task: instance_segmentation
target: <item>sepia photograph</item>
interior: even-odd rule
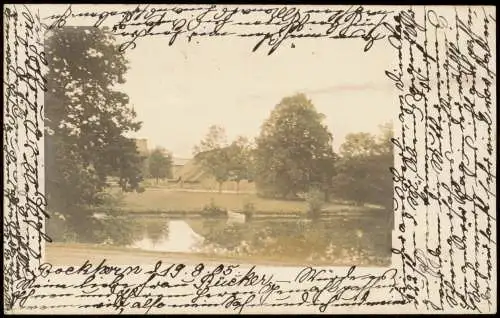
[[[245,39],[199,38],[169,46],[167,39],[144,37],[136,47],[125,49],[109,29],[79,26],[66,26],[48,31],[45,36],[45,53],[48,64],[47,91],[44,98],[45,186],[49,217],[46,222],[46,231],[53,241],[45,246],[47,260],[54,264],[75,264],[85,259],[120,264],[151,264],[157,261],[214,262],[292,266],[308,265],[386,267],[391,264],[391,244],[394,225],[393,204],[393,119],[399,110],[394,86],[384,75],[385,68],[392,63],[396,53],[391,47],[380,45],[364,53],[361,42],[302,40],[300,45],[291,44],[270,56],[264,50],[252,53]]]
[[[4,161],[3,250],[4,312],[14,314],[243,314],[330,314],[495,313],[496,309],[496,91],[495,8],[486,6],[241,5],[67,4],[5,4],[4,9]]]

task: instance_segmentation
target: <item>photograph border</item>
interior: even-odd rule
[[[43,73],[46,66],[43,48],[45,20],[36,13],[37,5],[4,5],[5,28],[4,87],[4,163],[4,309],[15,313],[18,308],[13,303],[24,305],[33,295],[35,273],[41,269],[45,242],[51,239],[44,233],[47,201],[44,194],[43,140],[43,92],[47,85]],[[429,86],[426,94],[422,89],[418,101],[410,87],[406,87],[406,82],[413,81],[405,67],[411,67],[415,56],[404,56],[404,49],[418,49],[423,36],[427,42],[427,27],[433,27],[437,37],[449,26],[447,20],[438,7],[413,9],[409,6],[402,6],[399,10],[388,16],[376,31],[363,37],[353,33],[342,37],[353,36],[348,41],[365,41],[365,52],[373,45],[391,45],[399,60],[399,70],[387,70],[385,75],[399,90],[400,110],[399,119],[413,118],[413,124],[408,126],[403,123],[395,127],[395,141],[403,140],[403,144],[394,154],[394,167],[388,167],[393,174],[394,180],[394,227],[392,235],[392,262],[388,269],[402,270],[398,275],[401,279],[393,286],[404,300],[395,300],[395,305],[404,302],[406,306],[391,306],[390,302],[374,304],[358,311],[373,312],[375,307],[382,312],[407,310],[411,312],[455,312],[483,310],[485,301],[489,303],[489,312],[496,312],[496,286],[487,286],[490,296],[476,291],[479,300],[471,302],[466,291],[462,294],[452,286],[443,285],[436,291],[433,299],[422,299],[417,290],[423,280],[435,279],[435,271],[441,272],[445,267],[433,267],[430,258],[437,257],[441,262],[446,259],[427,247],[418,258],[411,258],[405,250],[417,250],[415,235],[420,236],[419,231],[429,234],[429,230],[450,232],[440,224],[416,224],[414,214],[421,212],[423,207],[414,208],[411,213],[404,210],[404,200],[411,206],[413,201],[432,199],[432,195],[423,196],[411,183],[424,168],[417,155],[407,151],[404,141],[428,133],[419,126],[416,102],[433,98],[441,89],[440,84]],[[289,35],[302,29],[305,19],[301,20],[301,14],[308,8],[319,11],[334,7],[343,10],[351,10],[350,15],[362,17],[364,6],[343,6],[270,5],[247,7],[258,9],[266,7],[278,8],[284,21],[291,30]],[[71,5],[53,5],[58,14],[49,19],[52,27],[61,27],[71,20]],[[496,218],[488,216],[490,242],[485,244],[490,252],[486,258],[489,265],[496,268],[496,242],[490,238],[496,235]],[[270,54],[279,54],[281,41],[276,45],[270,38],[256,46],[255,39],[249,38],[249,55],[254,50],[271,50]],[[471,11],[486,15],[473,21],[495,30],[496,16],[487,15],[483,7],[474,7]],[[487,136],[492,143],[492,127],[496,127],[495,115],[491,116],[488,128],[476,132],[477,138]],[[201,5],[226,12],[226,8],[243,7],[235,5]],[[340,304],[335,310],[352,313],[357,312],[353,307]],[[286,310],[310,312],[308,308],[285,304]],[[221,306],[216,309],[223,313],[231,313],[237,306]],[[496,282],[496,269],[492,269],[485,281]],[[464,268],[453,267],[453,262],[450,268],[457,276],[464,272]],[[87,17],[90,25],[105,19],[101,17]],[[485,73],[493,79],[492,88],[496,88],[496,73]],[[496,162],[496,148],[489,158],[492,165]],[[492,196],[485,204],[496,203],[496,191]],[[82,309],[70,309],[77,313],[88,312],[84,304]],[[450,247],[466,243],[457,238]],[[477,268],[478,260],[464,258]],[[466,179],[478,181],[479,175],[473,176],[468,175]],[[275,304],[272,309],[285,311],[284,307]],[[331,41],[336,39],[318,37],[317,41]],[[414,104],[406,102],[409,95],[415,100]],[[437,174],[433,169],[428,169],[426,175]],[[419,29],[421,20],[424,20],[424,30]],[[490,100],[496,114],[496,102]],[[404,171],[413,165],[416,171]],[[140,5],[143,10],[154,6]],[[478,270],[471,267],[477,279]],[[492,176],[494,166],[487,169]],[[455,20],[458,29],[465,29]],[[497,53],[492,46],[495,62]],[[173,7],[167,4],[155,7]],[[269,312],[263,306],[260,312]],[[496,184],[495,178],[488,186]],[[167,313],[164,308],[157,313]],[[444,43],[436,41],[436,47]],[[50,273],[57,275],[65,274],[60,272]],[[108,12],[106,18],[114,17]],[[88,11],[100,12],[97,8]],[[132,45],[141,45],[139,40]],[[441,65],[437,61],[438,73]],[[410,180],[410,187],[404,181]],[[477,120],[482,121],[474,112]],[[367,5],[368,10],[375,9]],[[98,307],[96,312],[103,312]]]

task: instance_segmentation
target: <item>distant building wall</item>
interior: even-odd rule
[[[174,179],[178,179],[181,175],[181,173],[183,166],[181,165],[173,165],[172,170],[172,174]]]
[[[173,157],[172,160],[172,174],[174,179],[177,179],[182,176],[184,168],[185,165],[189,163],[192,159],[184,158]]]
[[[136,145],[138,149],[138,152],[142,155],[147,155],[148,153],[147,139],[135,139]]]

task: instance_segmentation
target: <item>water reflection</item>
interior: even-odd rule
[[[192,230],[190,226],[185,221],[179,220],[163,220],[163,222],[153,222],[147,226],[144,227],[145,231],[140,239],[131,244],[129,247],[134,248],[138,248],[142,250],[169,252],[197,252],[204,242],[204,238]],[[148,231],[152,228],[152,232]]]
[[[385,266],[390,262],[391,230],[383,221],[371,218],[366,220],[359,219],[353,220],[342,219],[310,221],[306,220],[256,220],[244,223],[217,219],[198,218],[194,219],[142,218],[136,218],[132,244],[122,244],[129,247],[143,250],[167,252],[200,253],[213,256],[245,257],[294,262],[327,262],[333,265],[352,265]]]

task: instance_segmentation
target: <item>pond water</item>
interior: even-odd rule
[[[201,254],[213,257],[218,256],[267,260],[274,260],[282,262],[301,264],[310,263],[329,264],[333,266],[351,265],[366,266],[386,266],[390,264],[391,246],[391,229],[384,218],[354,219],[338,218],[330,220],[284,219],[256,219],[246,222],[201,217],[195,218],[138,217],[112,221],[115,225],[126,222],[129,234],[127,238],[114,239],[110,233],[106,241],[133,249],[162,252],[192,253]]]

